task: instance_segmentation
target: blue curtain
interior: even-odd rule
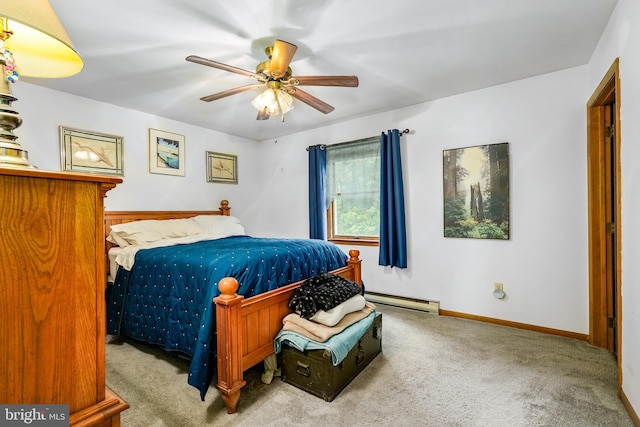
[[[406,232],[402,170],[400,143],[400,133],[396,128],[386,134],[382,132],[381,138],[380,211],[380,232],[379,265],[403,268],[407,268]]]
[[[308,146],[309,158],[309,218],[310,238],[325,240],[327,235],[326,228],[326,202],[325,198],[326,180],[326,151],[324,145]]]

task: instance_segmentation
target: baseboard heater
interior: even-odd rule
[[[376,303],[411,309],[422,311],[426,312],[430,314],[439,315],[439,301],[434,301],[422,300],[403,297],[365,291],[365,298],[369,301]]]

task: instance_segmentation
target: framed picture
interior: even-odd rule
[[[509,155],[508,142],[448,150],[443,151],[444,215],[444,237],[449,237],[508,240],[510,235],[509,222]]]
[[[185,176],[185,136],[155,129],[149,129],[149,169],[150,173],[181,176]]]
[[[238,184],[237,165],[237,156],[235,155],[214,152],[206,151],[207,173],[207,182]]]
[[[123,142],[123,137],[60,126],[61,162],[61,170],[67,172],[80,172],[113,175],[124,175]]]

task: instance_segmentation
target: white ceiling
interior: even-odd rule
[[[49,0],[86,64],[81,74],[65,79],[23,79],[35,84],[215,130],[256,140],[265,140],[351,118],[394,109],[587,63],[618,0],[238,0],[228,1],[196,0]],[[299,48],[291,64],[294,75],[358,75],[360,84],[359,88],[305,87],[306,91],[335,107],[335,111],[326,115],[296,100],[284,123],[278,120],[258,121],[251,101],[258,91],[247,92],[211,102],[202,102],[199,97],[255,82],[251,78],[185,61],[185,57],[193,54],[252,71],[258,63],[267,59],[263,49],[277,38],[296,44]]]

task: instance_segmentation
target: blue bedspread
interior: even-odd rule
[[[234,236],[225,238],[137,251],[134,267],[129,271],[120,268],[107,296],[107,332],[112,335],[123,335],[162,346],[166,349],[183,353],[191,357],[188,383],[198,389],[203,400],[216,368],[215,309],[212,299],[218,295],[218,281],[230,275],[239,281],[238,294],[249,297],[347,265],[347,255],[335,245],[322,240],[258,238],[245,236]]]

